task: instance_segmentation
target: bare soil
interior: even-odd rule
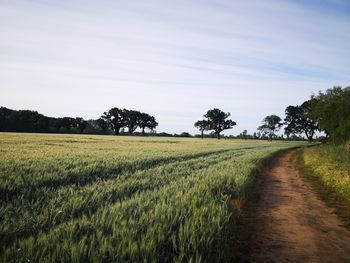
[[[304,180],[296,162],[292,151],[278,155],[270,166],[263,170],[255,192],[249,201],[248,207],[238,231],[241,238],[238,242],[244,251],[245,256],[238,261],[257,262],[350,262],[350,231],[344,227],[332,208],[328,207],[324,202],[320,200],[310,183]]]

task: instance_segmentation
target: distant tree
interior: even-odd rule
[[[328,139],[328,135],[332,143],[337,144],[346,143],[350,138],[350,87],[345,88],[339,87],[334,87],[331,89],[329,89],[325,92],[320,92],[316,95],[312,96],[310,101],[311,109],[311,116],[319,125],[321,130],[323,130],[326,134]]]
[[[248,132],[249,131],[245,130],[241,133],[240,132],[239,138],[242,139],[248,139],[249,135],[248,136]]]
[[[108,122],[104,119],[102,117],[96,120],[96,122],[98,127],[105,133],[107,132],[108,128]]]
[[[43,115],[39,114],[38,113],[38,118],[35,124],[34,123],[34,128],[36,132],[49,132],[50,130],[50,118],[47,117]]]
[[[80,134],[83,133],[83,132],[88,124],[88,122],[83,119],[84,118],[78,117],[76,118],[75,119],[75,123],[76,127]]]
[[[55,132],[59,132],[61,127],[62,127],[62,118],[51,118],[50,122],[51,128],[52,126]]]
[[[204,131],[209,129],[209,124],[207,120],[198,120],[198,121],[194,123],[194,125],[201,133],[201,137],[202,139],[204,135]]]
[[[174,137],[191,137],[193,136],[189,133],[187,132],[183,132],[180,134],[174,134]]]
[[[180,137],[192,137],[192,135],[190,133],[186,132],[182,132],[180,135]]]
[[[150,116],[149,114],[145,113],[141,113],[138,121],[138,125],[141,129],[142,131],[142,135],[146,134],[145,133],[145,128],[147,128],[151,130],[151,131],[155,129],[158,125],[154,116]]]
[[[157,134],[156,135],[156,136],[165,137],[173,137],[173,135],[165,132],[161,132]]]
[[[141,113],[138,111],[134,110],[130,110],[124,109],[123,111],[123,115],[125,124],[128,129],[128,134],[130,135],[134,134],[133,133],[137,128],[141,119]]]
[[[113,130],[115,135],[119,135],[120,131],[121,128],[125,126],[125,118],[124,114],[125,112],[121,109],[114,107],[115,108],[111,108],[108,112],[104,112],[101,118],[107,122],[109,127]]]
[[[297,134],[304,133],[310,143],[312,142],[313,137],[315,133],[318,129],[318,124],[311,117],[311,106],[310,101],[305,101],[302,105],[298,106],[288,106],[285,111],[286,117],[284,120],[287,126],[285,129],[285,133],[288,138],[290,134]]]
[[[67,132],[71,132],[70,131],[74,124],[75,121],[76,120],[70,117],[63,117],[61,120],[61,126],[66,129]]]
[[[208,124],[208,130],[214,130],[215,134],[218,139],[220,139],[220,134],[223,130],[230,129],[237,124],[233,121],[226,118],[230,117],[230,113],[226,113],[217,108],[215,108],[209,111],[203,116],[207,119],[205,120]]]
[[[283,124],[281,121],[282,121],[280,117],[276,115],[269,115],[264,118],[262,122],[262,125],[258,127],[258,130],[265,134],[268,138],[269,141],[271,141],[275,134],[275,132],[279,130]]]

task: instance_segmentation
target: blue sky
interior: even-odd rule
[[[350,2],[338,0],[318,1],[251,0],[239,1],[182,0],[104,1],[2,1],[0,5],[0,105],[16,109],[33,109],[50,116],[81,116],[85,118],[98,118],[103,112],[114,106],[144,111],[156,116],[159,123],[158,131],[196,133],[193,125],[209,108],[217,107],[229,113],[238,124],[225,134],[237,134],[246,129],[252,134],[265,115],[274,114],[284,117],[285,106],[300,104],[314,92],[327,89],[335,85],[350,86]]]

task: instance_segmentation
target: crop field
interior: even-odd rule
[[[0,133],[0,241],[1,245],[0,258],[3,262],[174,262],[190,262],[211,261],[225,257],[226,249],[228,225],[237,214],[237,209],[231,203],[232,198],[244,198],[254,177],[257,166],[265,159],[280,150],[297,146],[298,143],[233,140],[129,137],[76,135],[53,135]]]

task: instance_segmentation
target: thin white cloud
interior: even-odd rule
[[[88,118],[96,118],[111,106],[127,107],[147,111],[157,116],[160,124],[158,131],[179,132],[186,131],[195,132],[193,122],[201,117],[209,108],[218,107],[231,112],[233,119],[238,122],[233,134],[248,128],[251,133],[265,115],[273,113],[283,115],[286,105],[299,103],[308,98],[312,92],[338,85],[348,85],[350,73],[350,52],[348,46],[350,39],[350,18],[333,12],[329,14],[310,5],[297,4],[293,1],[199,1],[195,0],[189,1],[124,1],[9,1],[0,3],[0,65],[1,93],[0,104],[9,107],[35,109],[45,114],[57,116],[68,115],[78,115]]]

